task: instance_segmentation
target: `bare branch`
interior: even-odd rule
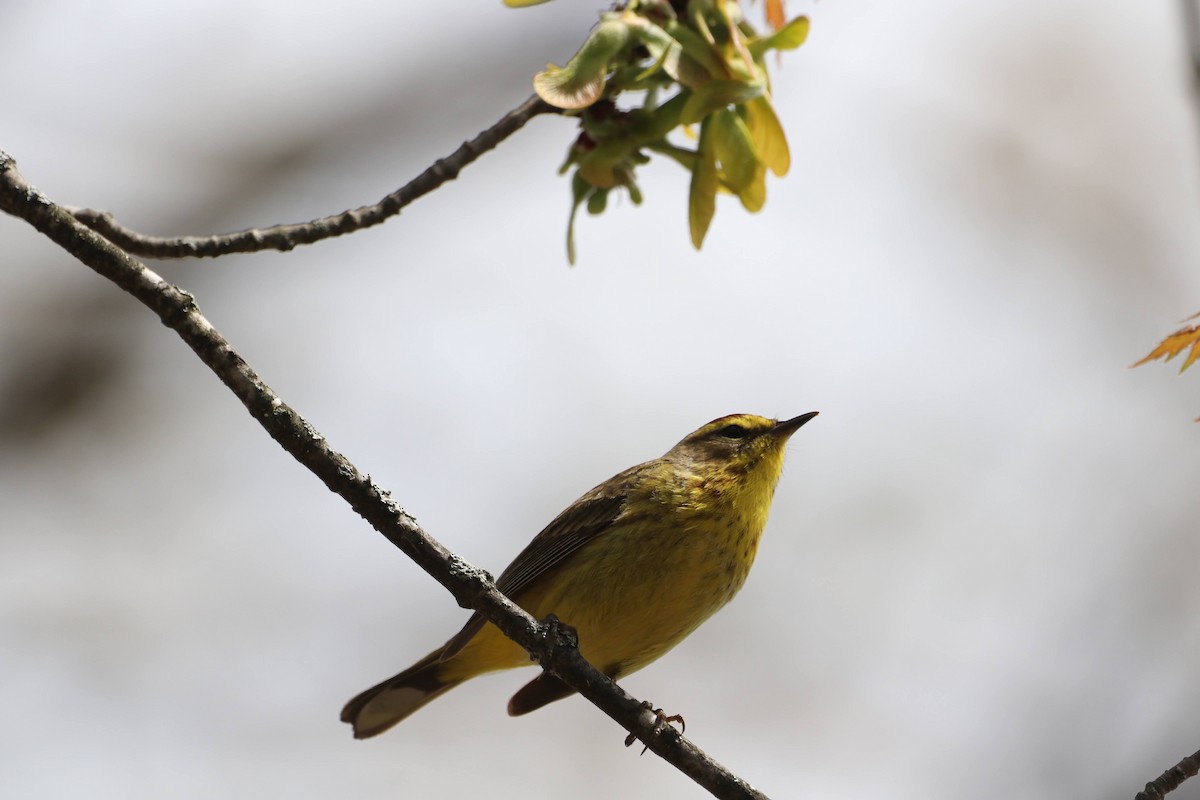
[[[1177,788],[1188,779],[1200,773],[1200,750],[1193,754],[1184,758],[1180,762],[1146,785],[1143,791],[1135,795],[1135,800],[1160,800],[1167,794]]]
[[[163,237],[147,236],[120,225],[111,213],[89,209],[68,209],[78,221],[98,232],[129,254],[156,259],[211,258],[229,254],[270,250],[289,251],[296,247],[353,232],[379,224],[398,214],[409,204],[457,177],[461,170],[516,132],[537,115],[563,112],[532,96],[473,139],[465,142],[449,156],[436,161],[416,178],[378,202],[307,222],[278,225],[266,228],[253,228],[231,233],[205,236]]]
[[[233,392],[270,436],[342,498],[378,531],[451,592],[461,606],[480,611],[503,632],[527,650],[544,667],[580,693],[653,750],[715,796],[724,800],[766,800],[765,796],[712,759],[580,656],[573,636],[554,620],[541,624],[497,591],[489,575],[458,557],[429,536],[392,497],[329,445],[325,438],[261,380],[259,376],[201,314],[192,296],[165,280],[75,218],[66,208],[55,204],[24,180],[11,157],[0,149],[0,210],[23,219],[78,259],[138,299],[160,317]]]
[[[1193,81],[1200,87],[1200,9],[1197,5],[1197,0],[1181,0],[1184,29]]]

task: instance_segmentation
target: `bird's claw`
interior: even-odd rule
[[[686,731],[686,725],[684,719],[681,715],[666,715],[661,708],[654,708],[652,704],[647,701],[642,703],[643,708],[650,711],[656,716],[655,727],[656,732],[664,726],[677,722],[680,726],[680,734]],[[630,747],[637,739],[636,733],[629,733],[624,742],[626,747]],[[647,744],[639,755],[643,755],[649,749]]]

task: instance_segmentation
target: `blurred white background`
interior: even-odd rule
[[[794,438],[757,566],[739,599],[663,660],[623,682],[632,693],[685,716],[692,739],[773,798],[1125,798],[1200,744],[1200,513],[1195,496],[1200,457],[1200,371],[1127,367],[1200,305],[1200,142],[1176,2],[821,2],[790,6],[813,17],[809,43],[786,57],[774,85],[795,163],[756,217],[724,197],[702,254],[687,243],[685,174],[661,162],[642,173],[646,203],[578,221],[579,265],[565,265],[568,182],[554,173],[575,130],[569,121],[544,117],[386,226],[292,252],[153,266],[196,294],[202,310],[279,392],[452,549],[495,572],[576,495],[722,413],[823,414]],[[0,220],[0,796],[18,798],[706,797],[670,766],[621,746],[622,730],[577,697],[513,721],[504,702],[533,673],[490,676],[456,690],[380,739],[357,743],[336,716],[347,698],[441,644],[467,613],[276,446],[194,356],[148,312],[15,219]],[[0,141],[33,183],[61,203],[104,208],[147,233],[199,233],[307,219],[378,199],[526,98],[533,71],[569,58],[603,4],[564,0],[524,11],[473,3],[10,0],[0,6]],[[1200,799],[1197,780],[1172,797]]]

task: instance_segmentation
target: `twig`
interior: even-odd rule
[[[731,800],[766,800],[765,796],[712,759],[581,657],[572,638],[553,622],[541,624],[497,591],[489,575],[456,556],[429,536],[392,497],[329,445],[326,439],[264,383],[258,375],[202,315],[191,295],[166,281],[105,238],[78,221],[66,208],[55,204],[24,180],[11,156],[0,149],[0,209],[22,219],[155,312],[233,392],[274,440],[347,502],[363,518],[453,594],[460,605],[480,611],[503,632],[527,650],[544,667],[580,693],[649,747],[716,797]]]
[[[1197,0],[1181,0],[1185,35],[1193,81],[1200,86],[1200,10],[1197,6]]]
[[[131,255],[158,259],[209,258],[229,254],[270,250],[289,251],[298,246],[349,233],[382,223],[422,196],[455,179],[462,169],[515,133],[536,115],[561,112],[534,95],[470,141],[466,141],[450,155],[436,161],[416,178],[378,202],[307,222],[278,225],[266,228],[253,228],[231,233],[205,236],[163,237],[147,236],[120,225],[111,213],[89,209],[68,209],[77,220],[96,231]]]
[[[1179,787],[1182,783],[1200,772],[1200,750],[1193,754],[1184,758],[1180,762],[1146,785],[1143,791],[1135,795],[1135,800],[1161,800],[1165,795]]]

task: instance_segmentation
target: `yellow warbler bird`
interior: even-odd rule
[[[581,655],[610,677],[618,680],[660,658],[738,593],[752,565],[781,470],[787,439],[818,412],[810,412],[782,422],[744,413],[722,417],[691,433],[663,456],[623,471],[579,498],[540,532],[497,579],[497,588],[538,620],[552,613],[577,631]],[[411,667],[354,697],[344,708],[340,719],[353,725],[356,739],[380,734],[443,693],[469,679],[488,672],[530,665],[529,655],[476,612],[458,634]],[[522,715],[575,692],[551,673],[544,672],[513,695],[508,705],[509,715]]]

